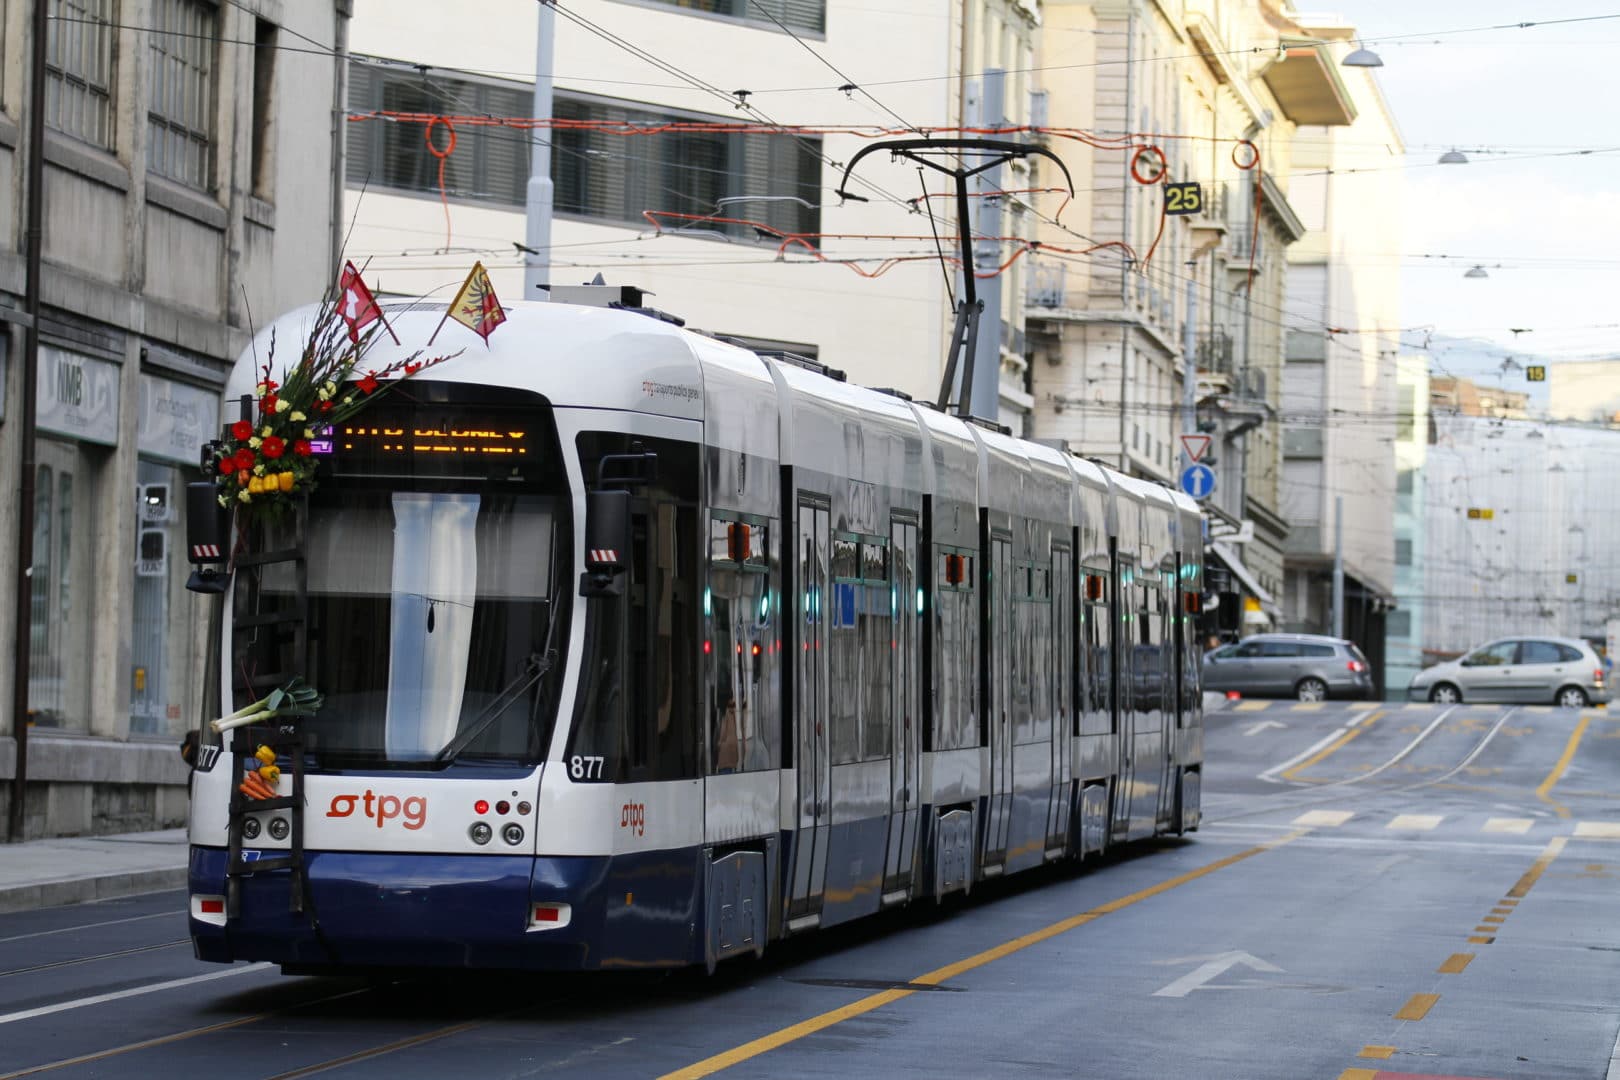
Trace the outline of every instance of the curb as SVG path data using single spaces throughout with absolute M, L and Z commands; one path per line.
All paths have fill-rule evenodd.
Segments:
M 181 866 L 169 868 L 48 881 L 0 889 L 0 914 L 119 898 L 138 894 L 185 887 L 189 868 Z

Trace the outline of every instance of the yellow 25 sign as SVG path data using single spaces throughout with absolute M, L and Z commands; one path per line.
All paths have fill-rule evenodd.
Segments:
M 1172 215 L 1184 215 L 1200 213 L 1203 209 L 1201 189 L 1199 182 L 1185 182 L 1165 184 L 1166 213 Z

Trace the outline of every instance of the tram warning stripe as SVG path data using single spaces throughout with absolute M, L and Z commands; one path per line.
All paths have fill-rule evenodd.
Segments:
M 1351 1068 L 1341 1073 L 1338 1080 L 1500 1080 L 1500 1078 L 1488 1078 L 1452 1075 L 1448 1074 L 1417 1074 L 1358 1068 Z

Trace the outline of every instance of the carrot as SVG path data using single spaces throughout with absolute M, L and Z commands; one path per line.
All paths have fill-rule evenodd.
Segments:
M 259 799 L 266 799 L 276 797 L 274 792 L 254 773 L 245 773 L 242 787 L 250 795 Z

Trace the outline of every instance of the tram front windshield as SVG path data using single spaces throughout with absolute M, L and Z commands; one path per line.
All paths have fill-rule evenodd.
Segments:
M 238 570 L 236 588 L 237 627 L 232 658 L 238 707 L 254 696 L 240 687 L 259 672 L 300 674 L 324 696 L 324 704 L 304 728 L 315 768 L 432 768 L 455 762 L 527 764 L 542 759 L 554 715 L 567 595 L 568 502 L 548 410 L 385 401 L 363 415 L 367 424 L 333 432 L 319 487 L 310 499 L 307 525 L 308 671 L 298 673 L 293 634 L 284 626 L 241 626 L 243 615 L 297 610 L 294 569 L 286 563 Z

